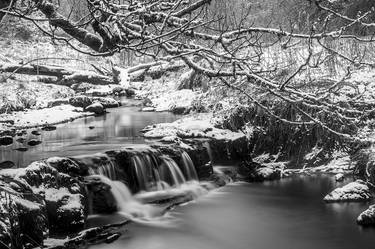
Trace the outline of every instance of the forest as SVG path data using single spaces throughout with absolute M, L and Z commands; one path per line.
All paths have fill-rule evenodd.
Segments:
M 373 202 L 375 179 L 374 137 L 375 117 L 375 2 L 370 0 L 27 0 L 0 0 L 0 183 L 0 248 L 146 248 L 253 249 L 270 248 L 276 240 L 280 248 L 370 248 L 375 241 L 375 206 Z M 322 234 L 322 228 L 335 230 L 331 235 Z

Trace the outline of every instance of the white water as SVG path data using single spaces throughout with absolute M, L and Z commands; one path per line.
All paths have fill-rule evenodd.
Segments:
M 171 188 L 164 190 L 149 192 L 142 192 L 134 196 L 131 193 L 127 186 L 123 183 L 119 181 L 113 181 L 105 176 L 99 175 L 95 177 L 101 178 L 101 181 L 111 187 L 111 192 L 115 199 L 117 205 L 118 213 L 122 215 L 122 216 L 135 222 L 155 226 L 161 226 L 165 227 L 170 226 L 174 226 L 177 220 L 170 217 L 165 211 L 165 207 L 158 205 L 144 204 L 143 202 L 167 199 L 171 199 L 176 197 L 187 196 L 193 200 L 208 192 L 207 189 L 202 187 L 199 182 L 193 181 L 183 184 L 178 188 Z
M 187 181 L 188 180 L 198 180 L 197 172 L 196 172 L 194 164 L 192 160 L 188 154 L 184 151 L 181 156 L 182 162 L 183 170 L 185 173 Z

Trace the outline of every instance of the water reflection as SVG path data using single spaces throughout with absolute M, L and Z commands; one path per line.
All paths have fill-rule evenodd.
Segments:
M 148 125 L 156 123 L 169 122 L 176 120 L 178 116 L 168 113 L 138 112 L 139 107 L 123 107 L 114 109 L 108 109 L 110 113 L 99 117 L 89 117 L 73 121 L 69 123 L 57 125 L 57 130 L 53 131 L 41 131 L 41 136 L 32 135 L 29 131 L 24 143 L 14 142 L 14 144 L 6 147 L 0 147 L 0 162 L 10 160 L 20 167 L 27 165 L 31 162 L 36 160 L 53 156 L 68 156 L 94 153 L 117 148 L 125 145 L 138 144 L 144 143 L 144 140 L 139 131 Z M 27 142 L 31 139 L 41 139 L 43 143 L 34 147 L 27 146 Z M 29 151 L 21 152 L 14 149 L 22 147 L 28 147 Z M 92 129 L 88 128 L 91 126 L 95 127 Z

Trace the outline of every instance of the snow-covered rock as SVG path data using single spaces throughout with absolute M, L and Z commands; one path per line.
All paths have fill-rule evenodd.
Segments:
M 154 112 L 155 110 L 155 108 L 153 107 L 145 107 L 140 110 L 143 112 Z
M 84 109 L 87 112 L 92 112 L 98 115 L 104 114 L 105 113 L 105 109 L 101 103 L 97 102 L 94 103 L 88 106 Z
M 375 205 L 371 205 L 368 209 L 364 211 L 358 216 L 357 221 L 358 224 L 366 226 L 375 225 Z
M 361 180 L 356 180 L 358 181 L 352 182 L 342 187 L 338 188 L 337 188 L 330 193 L 324 197 L 324 201 L 329 202 L 340 202 L 361 201 L 367 201 L 371 199 L 372 195 L 369 188 L 365 182 Z
M 360 214 L 357 219 L 357 223 L 364 226 L 371 226 L 375 225 L 375 205 L 371 205 L 371 206 Z
M 92 100 L 94 102 L 98 102 L 103 105 L 104 108 L 112 108 L 119 107 L 121 105 L 120 102 L 110 97 L 93 97 Z
M 339 173 L 335 175 L 335 180 L 338 182 L 340 182 L 344 180 L 345 179 L 345 175 L 341 173 Z
M 92 104 L 92 99 L 90 97 L 82 95 L 78 96 L 76 96 L 69 99 L 69 103 L 73 106 L 76 107 L 86 108 L 88 106 Z

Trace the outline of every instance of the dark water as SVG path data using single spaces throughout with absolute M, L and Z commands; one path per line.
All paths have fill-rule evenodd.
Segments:
M 107 110 L 110 112 L 103 116 L 82 118 L 69 123 L 57 125 L 57 130 L 53 131 L 40 131 L 42 136 L 34 136 L 28 132 L 27 139 L 41 139 L 43 143 L 34 147 L 32 147 L 16 142 L 12 145 L 8 146 L 0 146 L 0 162 L 10 160 L 20 167 L 26 166 L 33 161 L 53 156 L 69 156 L 95 153 L 120 147 L 135 144 L 140 144 L 145 142 L 139 131 L 148 125 L 156 123 L 169 122 L 176 120 L 179 117 L 170 113 L 144 112 L 139 112 L 139 107 L 122 107 Z M 20 147 L 28 147 L 29 151 L 23 152 L 14 150 Z M 94 129 L 89 129 L 89 126 L 94 126 Z
M 172 213 L 177 220 L 173 227 L 167 228 L 134 224 L 128 225 L 128 233 L 113 244 L 92 246 L 92 248 L 115 249 L 164 249 L 168 248 L 179 249 L 268 249 L 272 248 L 283 249 L 370 249 L 375 247 L 375 229 L 363 229 L 355 224 L 355 220 L 359 213 L 368 207 L 368 204 L 359 203 L 341 204 L 325 204 L 322 200 L 325 194 L 337 186 L 332 177 L 301 177 L 269 183 L 238 184 L 228 185 L 218 190 L 214 191 L 190 204 L 176 208 Z

